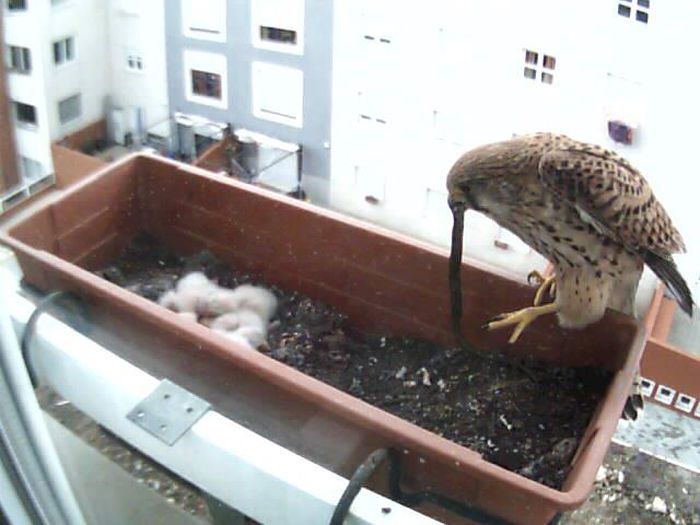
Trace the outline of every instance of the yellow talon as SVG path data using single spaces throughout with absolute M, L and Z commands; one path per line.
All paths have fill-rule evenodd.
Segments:
M 528 283 L 535 283 L 539 285 L 533 301 L 533 306 L 538 306 L 542 304 L 544 300 L 545 294 L 548 294 L 550 298 L 554 298 L 556 287 L 556 283 L 555 276 L 553 275 L 546 277 L 537 270 L 534 270 L 527 275 Z
M 515 343 L 526 327 L 539 317 L 547 314 L 557 312 L 557 306 L 553 303 L 545 305 L 529 307 L 510 313 L 500 315 L 488 322 L 485 326 L 488 330 L 498 329 L 515 324 L 516 326 L 509 340 L 510 345 Z

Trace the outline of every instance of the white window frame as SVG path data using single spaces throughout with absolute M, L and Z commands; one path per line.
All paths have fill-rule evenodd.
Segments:
M 251 0 L 251 40 L 254 47 L 279 52 L 298 55 L 304 54 L 305 0 Z M 295 31 L 297 38 L 295 44 L 282 43 L 261 39 L 261 27 L 273 27 L 288 30 Z
M 299 128 L 303 128 L 304 92 L 304 75 L 301 69 L 265 62 L 253 61 L 251 65 L 251 75 L 252 111 L 254 116 L 261 119 Z M 262 81 L 265 74 L 269 74 L 276 71 L 283 74 L 289 75 L 285 82 L 280 82 L 278 87 L 288 93 L 293 93 L 295 89 L 300 91 L 299 96 L 298 109 L 295 115 L 287 115 L 275 112 L 264 106 L 265 102 L 261 98 L 261 88 L 255 85 Z
M 70 35 L 54 40 L 51 45 L 51 56 L 55 67 L 59 68 L 67 66 L 76 62 L 77 58 L 77 38 L 73 35 Z M 66 43 L 68 40 L 72 40 L 72 56 L 70 59 L 66 58 L 66 50 L 67 48 Z M 59 62 L 56 61 L 55 47 L 58 43 L 62 48 L 61 53 L 62 60 Z
M 184 86 L 185 97 L 187 101 L 223 109 L 228 109 L 228 89 L 227 60 L 225 55 L 217 53 L 189 50 L 184 50 L 183 54 Z M 192 83 L 192 70 L 197 70 L 220 75 L 221 77 L 221 99 L 199 95 L 194 93 Z
M 227 34 L 227 13 L 228 9 L 226 0 L 181 0 L 181 16 L 182 32 L 184 36 L 194 39 L 218 42 L 226 42 Z M 192 18 L 192 12 L 208 10 L 211 11 L 215 9 L 219 10 L 221 15 L 217 18 L 220 24 L 215 30 L 205 29 L 194 28 L 190 22 Z
M 143 73 L 145 69 L 143 55 L 139 50 L 127 49 L 125 53 L 125 66 L 127 71 L 135 73 Z M 131 62 L 133 61 L 135 65 L 140 65 L 140 67 L 132 67 Z
M 13 100 L 13 108 L 14 120 L 17 124 L 20 127 L 31 130 L 35 130 L 39 127 L 38 109 L 36 105 L 31 104 L 17 100 Z M 35 123 L 27 122 L 19 119 L 17 108 L 17 104 L 21 104 L 33 107 L 35 116 Z
M 64 97 L 56 102 L 56 107 L 59 124 L 62 126 L 67 126 L 72 124 L 78 121 L 82 118 L 83 114 L 83 108 L 82 93 L 75 93 L 69 96 Z M 78 97 L 79 103 L 79 111 L 77 115 L 65 121 L 61 121 L 60 108 L 61 104 L 75 97 Z
M 8 71 L 11 72 L 26 75 L 30 75 L 32 71 L 32 53 L 30 48 L 24 46 L 18 45 L 6 44 L 6 52 L 7 56 L 6 62 Z M 19 49 L 21 58 L 20 60 L 22 68 L 13 67 L 13 49 Z M 29 67 L 27 68 L 25 63 L 23 50 L 27 50 L 29 61 Z
M 534 72 L 534 76 L 530 77 L 523 73 L 523 78 L 534 81 L 541 84 L 551 85 L 554 83 L 556 67 L 558 59 L 554 54 L 544 52 L 530 48 L 523 48 L 524 56 L 523 71 L 530 71 Z M 530 55 L 534 55 L 534 62 L 529 61 L 528 58 Z M 545 80 L 545 75 L 549 80 Z

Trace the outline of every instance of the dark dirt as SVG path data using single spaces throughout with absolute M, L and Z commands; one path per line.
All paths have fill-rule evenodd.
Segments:
M 609 373 L 597 369 L 553 367 L 532 361 L 483 360 L 455 349 L 407 338 L 364 334 L 352 328 L 351 320 L 327 305 L 296 293 L 271 287 L 281 303 L 270 327 L 268 346 L 259 351 L 365 401 L 479 453 L 487 460 L 554 488 L 560 488 L 568 472 L 568 464 L 589 421 L 610 380 Z M 187 258 L 169 253 L 150 238 L 144 236 L 136 239 L 115 264 L 96 273 L 150 300 L 155 300 L 188 271 L 201 270 L 221 286 L 232 287 L 243 283 L 264 284 L 253 276 L 227 268 L 206 251 Z

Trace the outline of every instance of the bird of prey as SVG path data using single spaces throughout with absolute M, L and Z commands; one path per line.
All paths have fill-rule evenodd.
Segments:
M 450 271 L 453 329 L 460 334 L 461 292 L 459 281 L 464 211 L 470 209 L 481 212 L 518 236 L 527 244 L 550 261 L 556 271 L 553 278 L 543 283 L 533 306 L 499 316 L 487 324 L 487 328 L 494 329 L 516 325 L 509 342 L 514 342 L 531 322 L 542 315 L 556 313 L 559 325 L 565 328 L 583 328 L 599 320 L 609 308 L 634 316 L 635 295 L 645 263 L 663 281 L 684 312 L 692 316 L 693 302 L 691 292 L 672 259 L 672 254 L 685 251 L 683 240 L 643 176 L 626 160 L 614 152 L 558 134 L 538 133 L 482 146 L 467 152 L 455 162 L 447 177 L 448 202 L 454 217 Z M 554 284 L 557 289 L 553 302 L 542 305 L 543 291 Z
M 609 308 L 633 315 L 636 291 L 645 262 L 666 285 L 680 306 L 688 315 L 692 315 L 693 302 L 690 291 L 672 259 L 672 254 L 685 251 L 683 240 L 643 176 L 627 161 L 615 153 L 597 146 L 576 141 L 562 135 L 539 133 L 479 147 L 464 154 L 453 166 L 447 178 L 448 202 L 457 219 L 467 208 L 479 211 L 511 231 L 551 262 L 555 270 L 556 297 L 552 303 L 534 306 L 505 315 L 489 324 L 490 329 L 517 325 L 510 342 L 515 341 L 529 323 L 541 315 L 556 312 L 561 327 L 582 328 L 599 320 Z

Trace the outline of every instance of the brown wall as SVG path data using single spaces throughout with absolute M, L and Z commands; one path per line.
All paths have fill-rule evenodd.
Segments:
M 2 18 L 4 9 L 0 8 L 0 194 L 19 183 L 20 179 L 20 175 L 18 167 L 14 131 L 14 125 L 8 91 L 8 86 L 5 65 L 5 58 L 6 54 L 5 49 Z
M 55 175 L 56 187 L 62 189 L 82 179 L 107 164 L 106 162 L 96 157 L 93 157 L 57 144 L 51 146 Z
M 60 145 L 75 150 L 81 150 L 86 144 L 93 143 L 98 139 L 105 139 L 107 134 L 107 127 L 105 118 L 88 125 L 72 134 L 65 137 L 56 143 Z

